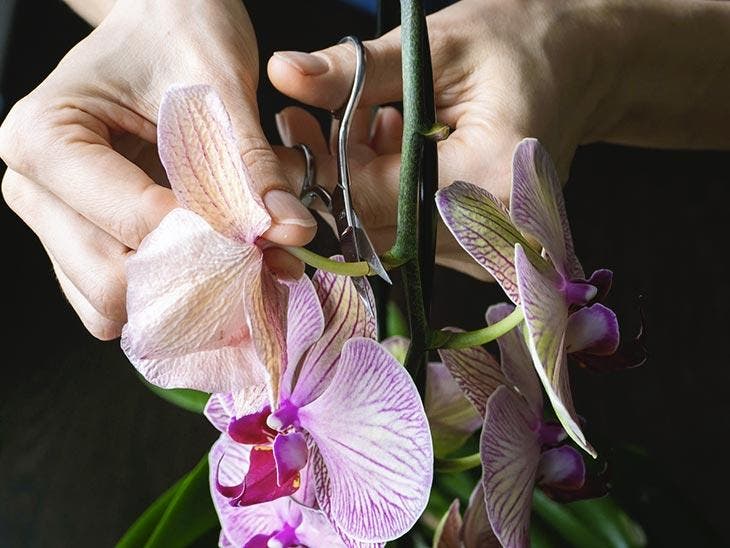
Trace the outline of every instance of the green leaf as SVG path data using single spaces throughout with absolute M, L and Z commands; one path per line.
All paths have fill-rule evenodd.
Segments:
M 611 497 L 604 497 L 596 499 L 579 501 L 566 505 L 580 520 L 609 541 L 610 546 L 618 548 L 640 548 L 646 546 L 647 538 L 641 526 L 630 518 Z
M 143 546 L 147 548 L 181 548 L 187 546 L 218 525 L 218 519 L 210 497 L 208 477 L 209 470 L 207 454 L 195 467 L 159 498 L 141 515 L 118 543 L 116 548 L 129 548 Z
M 410 336 L 407 321 L 403 314 L 398 307 L 393 301 L 389 301 L 386 310 L 386 332 L 385 334 L 386 338 L 390 337 L 399 336 L 408 338 Z
M 566 546 L 572 546 L 576 548 L 606 548 L 612 545 L 596 534 L 564 505 L 553 501 L 539 489 L 535 489 L 533 496 L 533 511 L 541 517 L 545 523 L 549 525 L 559 533 L 562 539 L 566 542 Z
M 198 414 L 202 414 L 210 395 L 204 392 L 195 390 L 178 388 L 174 389 L 164 389 L 150 383 L 140 376 L 141 380 L 150 390 L 163 399 L 175 405 L 184 409 Z

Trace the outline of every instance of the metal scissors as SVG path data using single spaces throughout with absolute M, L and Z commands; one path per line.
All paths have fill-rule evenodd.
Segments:
M 348 141 L 351 124 L 364 87 L 366 58 L 365 49 L 361 41 L 353 36 L 346 36 L 339 43 L 350 43 L 355 46 L 356 56 L 356 67 L 351 92 L 344 106 L 332 114 L 334 124 L 339 124 L 338 131 L 336 158 L 338 174 L 338 182 L 332 194 L 314 182 L 313 155 L 304 145 L 297 145 L 304 152 L 307 165 L 307 169 L 301 195 L 302 202 L 308 207 L 316 197 L 320 198 L 334 218 L 343 257 L 349 262 L 366 261 L 374 272 L 388 283 L 392 283 L 375 250 L 353 206 L 351 193 L 348 154 Z M 375 315 L 369 283 L 365 277 L 352 278 L 361 298 L 374 317 Z

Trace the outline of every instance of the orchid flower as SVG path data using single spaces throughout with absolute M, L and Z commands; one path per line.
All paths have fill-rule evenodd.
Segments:
M 159 154 L 180 207 L 169 213 L 155 230 L 150 233 L 127 263 L 128 292 L 127 301 L 128 321 L 123 330 L 121 345 L 130 361 L 149 382 L 165 388 L 182 387 L 214 392 L 262 391 L 269 384 L 275 394 L 283 360 L 286 291 L 264 265 L 259 239 L 270 225 L 271 219 L 261 200 L 252 190 L 250 177 L 242 161 L 229 117 L 219 96 L 208 86 L 172 87 L 164 96 L 159 110 L 158 133 Z
M 611 310 L 598 302 L 608 291 L 612 277 L 611 270 L 596 270 L 588 279 L 576 257 L 557 173 L 546 151 L 535 139 L 524 139 L 516 148 L 513 161 L 513 174 L 510 212 L 486 190 L 464 182 L 457 182 L 437 193 L 437 205 L 445 223 L 463 248 L 496 279 L 513 302 L 522 307 L 529 336 L 528 343 L 535 367 L 558 418 L 571 438 L 591 455 L 596 456 L 596 452 L 585 439 L 573 406 L 567 367 L 567 353 L 572 352 L 600 355 L 611 355 L 618 349 L 619 335 L 617 319 Z M 535 239 L 543 249 L 542 255 L 531 243 Z
M 490 392 L 486 405 L 480 444 L 483 475 L 482 481 L 487 512 L 494 533 L 503 546 L 510 548 L 529 546 L 529 526 L 534 485 L 538 485 L 550 496 L 563 500 L 582 498 L 587 493 L 583 490 L 586 474 L 585 465 L 579 452 L 564 443 L 568 435 L 558 423 L 543 420 L 543 402 L 540 382 L 531 364 L 532 360 L 522 329 L 515 329 L 497 339 L 500 350 L 503 384 L 494 388 L 493 382 L 483 385 L 481 392 L 475 392 L 472 383 L 464 384 L 467 396 L 473 399 L 475 395 Z M 472 355 L 466 355 L 464 350 L 440 350 L 442 357 L 449 370 L 464 370 L 466 364 L 477 368 L 479 357 L 471 348 Z M 487 313 L 487 323 L 492 325 L 509 315 L 514 309 L 512 305 L 501 304 L 490 307 Z M 493 372 L 492 376 L 496 376 L 494 358 L 484 361 L 481 357 L 482 368 Z
M 475 487 L 469 498 L 468 505 L 462 518 L 460 511 L 460 506 L 458 498 L 453 501 L 438 527 L 435 535 L 433 544 L 435 548 L 499 548 L 501 544 L 493 532 L 487 516 L 483 487 L 481 480 Z
M 263 503 L 250 506 L 241 506 L 231 505 L 228 500 L 216 487 L 220 482 L 233 483 L 239 481 L 240 473 L 249 466 L 251 448 L 240 444 L 229 444 L 224 438 L 214 444 L 209 455 L 211 494 L 221 524 L 220 547 L 256 548 L 302 546 L 318 546 L 345 547 L 339 536 L 331 526 L 326 516 L 320 511 L 302 505 L 286 497 Z
M 223 433 L 219 442 L 224 448 L 226 461 L 229 451 L 249 451 L 249 462 L 234 485 L 216 481 L 216 489 L 234 505 L 245 506 L 291 496 L 303 503 L 321 509 L 328 518 L 332 527 L 348 546 L 379 543 L 396 538 L 409 530 L 423 511 L 428 499 L 433 469 L 433 455 L 428 424 L 418 392 L 407 372 L 384 348 L 371 338 L 375 335 L 374 323 L 350 279 L 319 271 L 311 281 L 305 276 L 289 288 L 286 356 L 287 362 L 279 388 L 278 405 L 272 409 L 264 399 L 246 415 L 235 415 L 233 396 L 224 394 L 213 395 L 206 409 L 207 418 Z
M 427 364 L 426 385 L 424 403 L 425 410 L 429 423 L 433 441 L 434 455 L 438 458 L 445 457 L 462 446 L 471 435 L 481 427 L 483 418 L 468 399 L 464 395 L 460 387 L 444 364 L 439 362 L 431 362 Z M 397 336 L 388 338 L 382 341 L 381 345 L 403 365 L 410 341 L 406 338 Z

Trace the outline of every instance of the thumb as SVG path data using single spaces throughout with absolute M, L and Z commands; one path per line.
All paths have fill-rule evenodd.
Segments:
M 306 104 L 334 111 L 343 105 L 350 92 L 355 69 L 355 52 L 352 44 L 340 44 L 314 53 L 291 51 L 276 52 L 269 60 L 267 68 L 269 78 L 274 86 L 283 93 Z M 396 29 L 375 40 L 364 42 L 366 53 L 366 78 L 360 106 L 376 105 L 400 100 L 402 96 L 400 29 Z

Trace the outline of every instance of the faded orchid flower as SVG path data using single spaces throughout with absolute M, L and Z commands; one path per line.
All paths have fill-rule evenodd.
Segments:
M 429 422 L 433 442 L 434 454 L 437 458 L 445 457 L 461 447 L 471 435 L 481 427 L 483 419 L 475 407 L 464 395 L 460 387 L 444 364 L 437 362 L 431 362 L 427 364 L 426 384 L 424 402 L 425 411 Z M 402 337 L 390 337 L 381 342 L 382 346 L 392 354 L 400 363 L 404 362 L 409 343 L 409 339 Z
M 128 321 L 123 330 L 121 346 L 132 363 L 149 382 L 165 388 L 182 387 L 214 392 L 262 391 L 270 384 L 275 394 L 283 360 L 286 288 L 279 284 L 263 263 L 263 255 L 257 241 L 270 225 L 271 219 L 261 200 L 251 189 L 251 181 L 240 155 L 229 117 L 219 96 L 208 86 L 172 87 L 165 95 L 160 106 L 158 128 L 159 154 L 176 197 L 181 206 L 168 214 L 127 261 L 128 292 L 127 297 Z
M 587 280 L 575 253 L 558 177 L 549 155 L 536 139 L 524 139 L 516 148 L 513 161 L 513 179 L 509 211 L 487 191 L 465 182 L 457 182 L 437 193 L 437 205 L 445 223 L 464 249 L 496 279 L 513 302 L 522 307 L 529 336 L 528 343 L 535 367 L 558 418 L 572 439 L 595 458 L 596 452 L 586 440 L 573 407 L 567 364 L 567 353 L 606 356 L 616 353 L 619 343 L 619 329 L 615 314 L 599 302 L 610 288 L 612 273 L 608 269 L 597 270 Z M 543 248 L 543 256 L 529 243 L 535 239 Z
M 208 403 L 205 414 L 223 434 L 218 443 L 224 452 L 223 461 L 243 450 L 249 451 L 249 461 L 232 485 L 217 480 L 215 489 L 234 506 L 246 506 L 290 496 L 305 504 L 321 509 L 346 545 L 357 546 L 385 542 L 406 533 L 422 513 L 428 500 L 433 470 L 433 454 L 428 423 L 416 387 L 404 368 L 376 341 L 374 323 L 350 279 L 319 271 L 311 281 L 305 276 L 289 287 L 286 362 L 275 409 L 263 399 L 245 415 L 236 415 L 232 395 L 215 394 Z
M 330 524 L 327 518 L 321 511 L 302 505 L 287 497 L 249 506 L 231 505 L 229 499 L 218 490 L 219 483 L 233 484 L 239 481 L 241 471 L 249 466 L 251 447 L 240 444 L 228 444 L 222 439 L 214 444 L 209 455 L 211 495 L 221 524 L 221 531 L 219 544 L 222 547 L 262 548 L 300 546 L 312 547 L 317 546 L 346 547 L 340 537 Z
M 540 382 L 531 363 L 532 359 L 522 329 L 515 329 L 497 339 L 500 350 L 503 384 L 495 388 L 493 383 L 485 384 L 479 394 L 489 393 L 481 436 L 480 449 L 483 473 L 482 482 L 487 514 L 494 533 L 502 545 L 508 548 L 518 548 L 529 546 L 529 528 L 533 489 L 537 485 L 550 496 L 563 501 L 597 495 L 594 491 L 586 491 L 586 469 L 580 453 L 574 448 L 564 444 L 568 434 L 558 423 L 543 420 L 543 402 Z M 466 364 L 477 368 L 477 355 L 468 356 L 461 350 L 442 351 L 442 357 L 450 370 L 463 370 Z M 487 313 L 487 322 L 491 325 L 508 316 L 514 309 L 512 305 L 501 304 L 490 307 Z M 481 363 L 483 368 L 494 372 L 495 361 L 491 359 Z M 466 393 L 472 399 L 475 393 L 473 385 L 469 382 Z
M 501 544 L 494 534 L 488 519 L 482 482 L 480 481 L 475 487 L 469 498 L 468 505 L 462 518 L 460 511 L 460 506 L 458 498 L 453 501 L 438 527 L 434 539 L 434 548 L 499 548 Z

